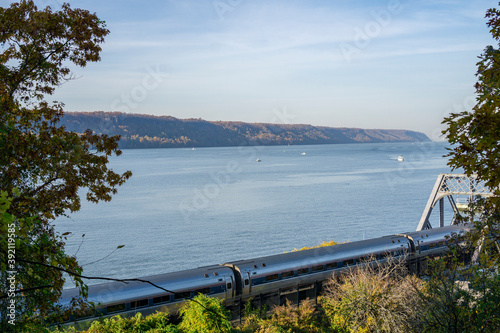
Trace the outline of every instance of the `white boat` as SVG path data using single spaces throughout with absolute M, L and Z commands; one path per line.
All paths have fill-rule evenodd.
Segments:
M 306 155 L 306 153 L 304 152 L 302 152 L 301 155 Z
M 261 162 L 261 159 L 256 159 L 256 162 Z
M 400 163 L 401 162 L 404 161 L 404 157 L 401 155 L 399 155 L 397 159 Z

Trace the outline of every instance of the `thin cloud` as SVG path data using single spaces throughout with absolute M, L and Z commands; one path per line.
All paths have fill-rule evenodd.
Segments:
M 132 111 L 196 118 L 261 121 L 273 108 L 285 106 L 294 111 L 300 121 L 326 125 L 338 125 L 339 116 L 347 124 L 363 126 L 361 119 L 369 119 L 374 126 L 382 127 L 387 118 L 373 116 L 372 112 L 391 116 L 391 127 L 430 131 L 440 124 L 425 124 L 426 119 L 435 119 L 449 100 L 469 95 L 474 82 L 475 58 L 491 40 L 483 18 L 486 9 L 497 6 L 497 1 L 399 1 L 400 9 L 391 12 L 391 1 L 262 1 L 229 2 L 233 9 L 220 13 L 212 1 L 176 0 L 153 0 L 149 2 L 88 0 L 84 5 L 106 21 L 111 32 L 103 46 L 102 61 L 85 68 L 83 78 L 62 87 L 58 93 L 70 110 L 112 110 L 113 100 L 141 84 L 148 67 L 161 65 L 169 76 Z M 350 54 L 343 51 L 342 46 L 350 47 Z M 95 98 L 86 98 L 93 90 Z M 415 122 L 416 109 L 420 119 Z M 436 80 L 436 67 L 440 78 Z

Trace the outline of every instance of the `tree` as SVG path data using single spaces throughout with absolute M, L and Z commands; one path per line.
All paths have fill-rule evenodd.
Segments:
M 476 198 L 469 208 L 469 216 L 475 216 L 475 230 L 469 234 L 471 242 L 478 244 L 487 251 L 491 248 L 498 248 L 498 228 L 500 224 L 500 9 L 492 8 L 486 11 L 487 24 L 494 40 L 499 42 L 497 48 L 488 45 L 479 57 L 477 65 L 476 104 L 471 111 L 465 111 L 458 113 L 453 113 L 442 122 L 448 126 L 443 132 L 453 148 L 448 148 L 450 158 L 448 164 L 454 169 L 462 168 L 466 174 L 470 176 L 474 174 L 491 189 L 494 195 L 486 199 L 482 198 Z M 478 217 L 476 211 L 482 211 Z M 498 250 L 495 256 L 500 257 Z
M 442 121 L 448 126 L 443 132 L 451 145 L 448 156 L 450 157 L 448 164 L 454 169 L 462 168 L 467 175 L 477 174 L 478 178 L 494 191 L 495 197 L 488 201 L 495 206 L 499 207 L 498 203 L 500 191 L 500 70 L 500 43 L 497 48 L 488 45 L 479 57 L 478 67 L 476 75 L 478 80 L 475 86 L 476 90 L 476 103 L 471 112 L 465 111 L 458 113 L 453 113 Z M 494 39 L 500 41 L 500 10 L 493 8 L 486 11 L 487 24 Z
M 452 114 L 442 122 L 448 126 L 443 132 L 453 148 L 448 148 L 449 165 L 454 169 L 462 168 L 468 176 L 475 175 L 489 187 L 493 193 L 493 197 L 476 199 L 469 206 L 469 216 L 474 218 L 474 228 L 466 237 L 467 244 L 483 251 L 479 256 L 477 251 L 473 257 L 474 264 L 465 266 L 455 261 L 463 251 L 464 242 L 441 261 L 436 261 L 433 275 L 427 284 L 424 292 L 419 293 L 422 302 L 421 313 L 424 323 L 423 332 L 497 332 L 500 328 L 499 307 L 500 296 L 498 266 L 499 253 L 497 232 L 500 225 L 500 9 L 492 8 L 486 11 L 487 25 L 494 40 L 499 41 L 498 47 L 486 46 L 477 63 L 476 104 L 472 110 Z
M 417 332 L 442 333 L 479 332 L 498 332 L 500 328 L 500 277 L 495 269 L 491 269 L 488 256 L 483 256 L 476 265 L 465 266 L 459 260 L 455 249 L 442 259 L 432 262 L 431 269 L 432 273 L 423 288 L 414 288 L 418 295 L 419 302 L 414 312 L 421 321 Z
M 109 201 L 117 190 L 132 174 L 128 171 L 119 175 L 108 167 L 108 157 L 122 154 L 118 147 L 119 136 L 94 135 L 89 129 L 83 135 L 68 131 L 58 123 L 63 114 L 64 104 L 56 102 L 49 103 L 44 98 L 53 93 L 56 87 L 73 78 L 68 64 L 84 67 L 90 62 L 100 61 L 101 43 L 109 32 L 102 21 L 94 14 L 82 9 L 72 9 L 69 4 L 63 4 L 60 10 L 54 11 L 49 7 L 39 10 L 32 0 L 25 0 L 11 4 L 9 8 L 0 7 L 0 150 L 1 229 L 0 248 L 1 257 L 6 259 L 14 254 L 7 246 L 12 238 L 15 251 L 13 261 L 0 260 L 0 285 L 0 330 L 7 331 L 14 328 L 7 320 L 6 305 L 15 300 L 16 330 L 31 320 L 42 320 L 52 309 L 59 296 L 64 282 L 63 271 L 82 273 L 81 268 L 75 259 L 64 252 L 65 235 L 56 234 L 53 222 L 56 217 L 63 216 L 80 209 L 79 189 L 87 188 L 86 199 L 92 202 Z M 73 277 L 84 295 L 85 287 L 80 277 Z M 6 292 L 15 287 L 15 298 Z M 13 274 L 12 284 L 6 280 Z

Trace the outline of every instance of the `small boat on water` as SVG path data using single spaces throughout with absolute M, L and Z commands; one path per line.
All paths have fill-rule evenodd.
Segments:
M 301 155 L 306 155 L 306 153 L 304 152 L 302 152 Z
M 397 159 L 400 163 L 401 162 L 405 160 L 404 159 L 403 155 L 399 155 Z
M 261 159 L 256 159 L 256 162 L 261 162 Z

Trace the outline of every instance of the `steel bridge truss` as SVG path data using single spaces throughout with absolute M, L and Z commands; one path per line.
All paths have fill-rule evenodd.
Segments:
M 464 174 L 440 174 L 437 179 L 422 216 L 417 227 L 417 231 L 432 228 L 429 218 L 435 205 L 439 202 L 439 228 L 444 226 L 444 198 L 447 197 L 453 210 L 454 214 L 450 224 L 455 224 L 459 211 L 457 204 L 453 196 L 456 195 L 468 196 L 469 200 L 477 196 L 481 196 L 485 197 L 492 196 L 491 190 L 487 187 L 485 185 L 483 181 L 478 181 L 476 175 L 468 176 Z

